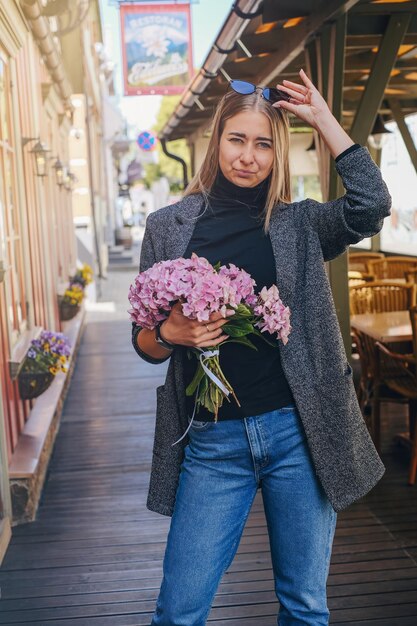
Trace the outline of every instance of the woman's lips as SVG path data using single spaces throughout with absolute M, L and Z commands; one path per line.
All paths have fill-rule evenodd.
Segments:
M 244 170 L 235 170 L 237 175 L 240 176 L 244 177 L 248 177 L 254 175 L 254 172 L 252 172 Z

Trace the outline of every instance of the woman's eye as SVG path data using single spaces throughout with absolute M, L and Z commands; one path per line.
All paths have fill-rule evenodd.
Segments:
M 262 142 L 258 144 L 261 148 L 269 148 L 271 147 L 269 143 L 263 142 Z
M 233 137 L 235 138 L 231 138 L 230 141 L 235 142 L 240 142 L 243 140 L 237 137 Z

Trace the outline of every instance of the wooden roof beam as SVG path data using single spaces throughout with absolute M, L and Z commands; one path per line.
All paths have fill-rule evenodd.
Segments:
M 403 13 L 391 16 L 373 65 L 371 73 L 366 83 L 364 92 L 360 101 L 357 112 L 350 130 L 350 135 L 354 141 L 363 145 L 366 143 L 374 122 L 393 68 L 398 54 L 399 47 L 403 42 L 404 36 L 407 31 L 411 17 L 411 13 Z
M 349 51 L 356 49 L 370 49 L 379 46 L 383 36 L 382 34 L 348 34 L 347 36 L 346 45 Z M 403 41 L 403 45 L 417 45 L 417 32 L 408 32 L 404 37 Z
M 359 0 L 323 0 L 316 4 L 317 8 L 316 12 L 312 13 L 296 27 L 289 29 L 283 29 L 291 32 L 285 41 L 279 42 L 279 50 L 265 59 L 262 70 L 262 74 L 259 78 L 259 82 L 266 84 L 272 83 L 276 76 L 280 75 L 291 63 L 295 59 L 303 52 L 308 40 L 318 32 L 325 22 L 330 21 L 334 21 L 357 4 Z M 281 31 L 274 31 L 281 39 Z
M 403 140 L 405 144 L 412 163 L 417 173 L 417 150 L 409 129 L 405 121 L 403 112 L 402 112 L 400 103 L 394 99 L 388 99 L 388 103 L 391 109 L 394 118 L 401 133 Z

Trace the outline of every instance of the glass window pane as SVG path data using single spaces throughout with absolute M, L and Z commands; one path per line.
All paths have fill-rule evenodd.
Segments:
M 7 96 L 6 92 L 7 86 L 7 75 L 6 66 L 4 62 L 0 56 L 0 140 L 8 141 L 9 137 L 8 131 L 7 112 Z

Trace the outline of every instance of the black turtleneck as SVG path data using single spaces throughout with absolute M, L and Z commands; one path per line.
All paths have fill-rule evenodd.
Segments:
M 184 256 L 189 259 L 193 252 L 208 259 L 214 265 L 219 261 L 223 264 L 232 263 L 250 273 L 256 282 L 255 292 L 260 291 L 263 286 L 269 287 L 276 282 L 276 273 L 274 257 L 269 236 L 263 232 L 263 217 L 268 189 L 269 179 L 252 188 L 240 187 L 227 180 L 219 168 L 219 173 L 210 193 L 209 205 L 200 215 Z M 249 338 L 256 346 L 259 351 L 234 343 L 226 343 L 221 346 L 220 355 L 220 364 L 225 375 L 232 385 L 241 404 L 240 409 L 233 399 L 229 402 L 225 399 L 219 411 L 218 419 L 236 419 L 268 412 L 295 402 L 281 366 L 279 348 L 270 346 L 261 338 L 249 334 Z M 185 354 L 184 362 L 186 386 L 192 380 L 197 364 L 195 357 L 189 361 Z M 194 419 L 209 421 L 214 420 L 214 415 L 201 407 Z M 191 417 L 194 404 L 194 397 L 187 397 L 187 412 Z

